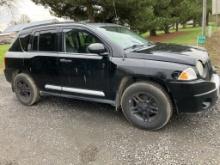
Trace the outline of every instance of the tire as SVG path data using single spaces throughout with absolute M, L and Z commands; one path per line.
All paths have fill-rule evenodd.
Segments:
M 34 81 L 29 75 L 24 73 L 19 73 L 21 74 L 16 75 L 13 81 L 13 85 L 15 93 L 17 98 L 21 103 L 25 105 L 30 106 L 36 103 L 39 99 L 40 98 L 39 91 Z
M 155 83 L 149 82 L 138 82 L 131 85 L 126 89 L 125 90 L 122 96 L 121 103 L 123 113 L 127 120 L 137 127 L 148 130 L 157 130 L 165 126 L 169 121 L 172 115 L 173 110 L 172 103 L 169 96 L 161 86 Z

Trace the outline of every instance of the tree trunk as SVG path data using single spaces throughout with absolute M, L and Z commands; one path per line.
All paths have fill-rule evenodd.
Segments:
M 165 24 L 164 29 L 165 34 L 168 34 L 169 32 L 169 27 L 170 26 L 166 25 Z
M 182 25 L 184 30 L 186 27 L 186 23 L 183 23 Z
M 91 23 L 95 22 L 95 20 L 94 16 L 89 14 L 88 16 L 89 22 L 93 22 Z
M 193 27 L 196 27 L 196 20 L 194 18 L 193 23 Z
M 86 4 L 87 9 L 87 13 L 89 21 L 91 22 L 95 22 L 95 20 L 93 6 L 90 0 L 87 0 L 87 6 Z
M 156 29 L 152 29 L 151 31 L 150 29 L 150 36 L 156 36 L 157 34 L 156 33 Z
M 177 20 L 176 25 L 175 29 L 177 33 L 179 30 L 179 24 Z
M 206 24 L 208 27 L 209 23 L 209 12 L 207 12 L 206 19 Z

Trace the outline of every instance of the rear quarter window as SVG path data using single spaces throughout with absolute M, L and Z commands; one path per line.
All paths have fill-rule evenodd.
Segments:
M 20 37 L 20 41 L 22 50 L 24 51 L 28 51 L 28 47 L 30 39 L 30 35 L 23 35 L 21 36 Z
M 19 36 L 14 42 L 10 48 L 9 51 L 16 52 L 21 52 L 22 51 L 19 40 Z
M 30 35 L 29 34 L 27 35 L 19 35 L 18 37 L 12 45 L 10 49 L 9 50 L 9 51 L 20 52 L 24 51 L 28 51 L 28 47 L 30 39 Z

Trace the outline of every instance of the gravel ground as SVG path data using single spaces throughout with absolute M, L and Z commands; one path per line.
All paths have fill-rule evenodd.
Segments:
M 5 80 L 3 76 L 0 76 L 0 165 L 84 165 L 89 164 L 96 165 L 139 164 L 137 165 L 148 164 L 193 164 L 211 164 L 220 165 L 220 104 L 208 111 L 196 114 L 183 114 L 178 116 L 174 116 L 169 124 L 162 130 L 154 132 L 143 131 L 132 126 L 128 123 L 120 112 L 115 112 L 112 106 L 60 98 L 50 97 L 45 97 L 37 105 L 30 107 L 23 106 L 17 100 L 15 96 L 11 91 L 10 86 Z

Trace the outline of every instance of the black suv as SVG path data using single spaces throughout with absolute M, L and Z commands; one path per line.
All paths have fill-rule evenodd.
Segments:
M 167 124 L 174 112 L 197 112 L 210 108 L 217 100 L 219 93 L 219 78 L 212 66 L 209 59 L 208 54 L 205 50 L 194 47 L 183 46 L 164 44 L 153 44 L 122 26 L 111 24 L 90 24 L 68 23 L 55 23 L 35 26 L 26 28 L 21 31 L 9 50 L 5 58 L 5 74 L 6 78 L 12 85 L 12 89 L 15 93 L 19 101 L 25 105 L 32 105 L 40 99 L 40 96 L 49 95 L 65 97 L 110 104 L 119 109 L 121 108 L 128 121 L 141 128 L 152 130 L 160 129 Z

